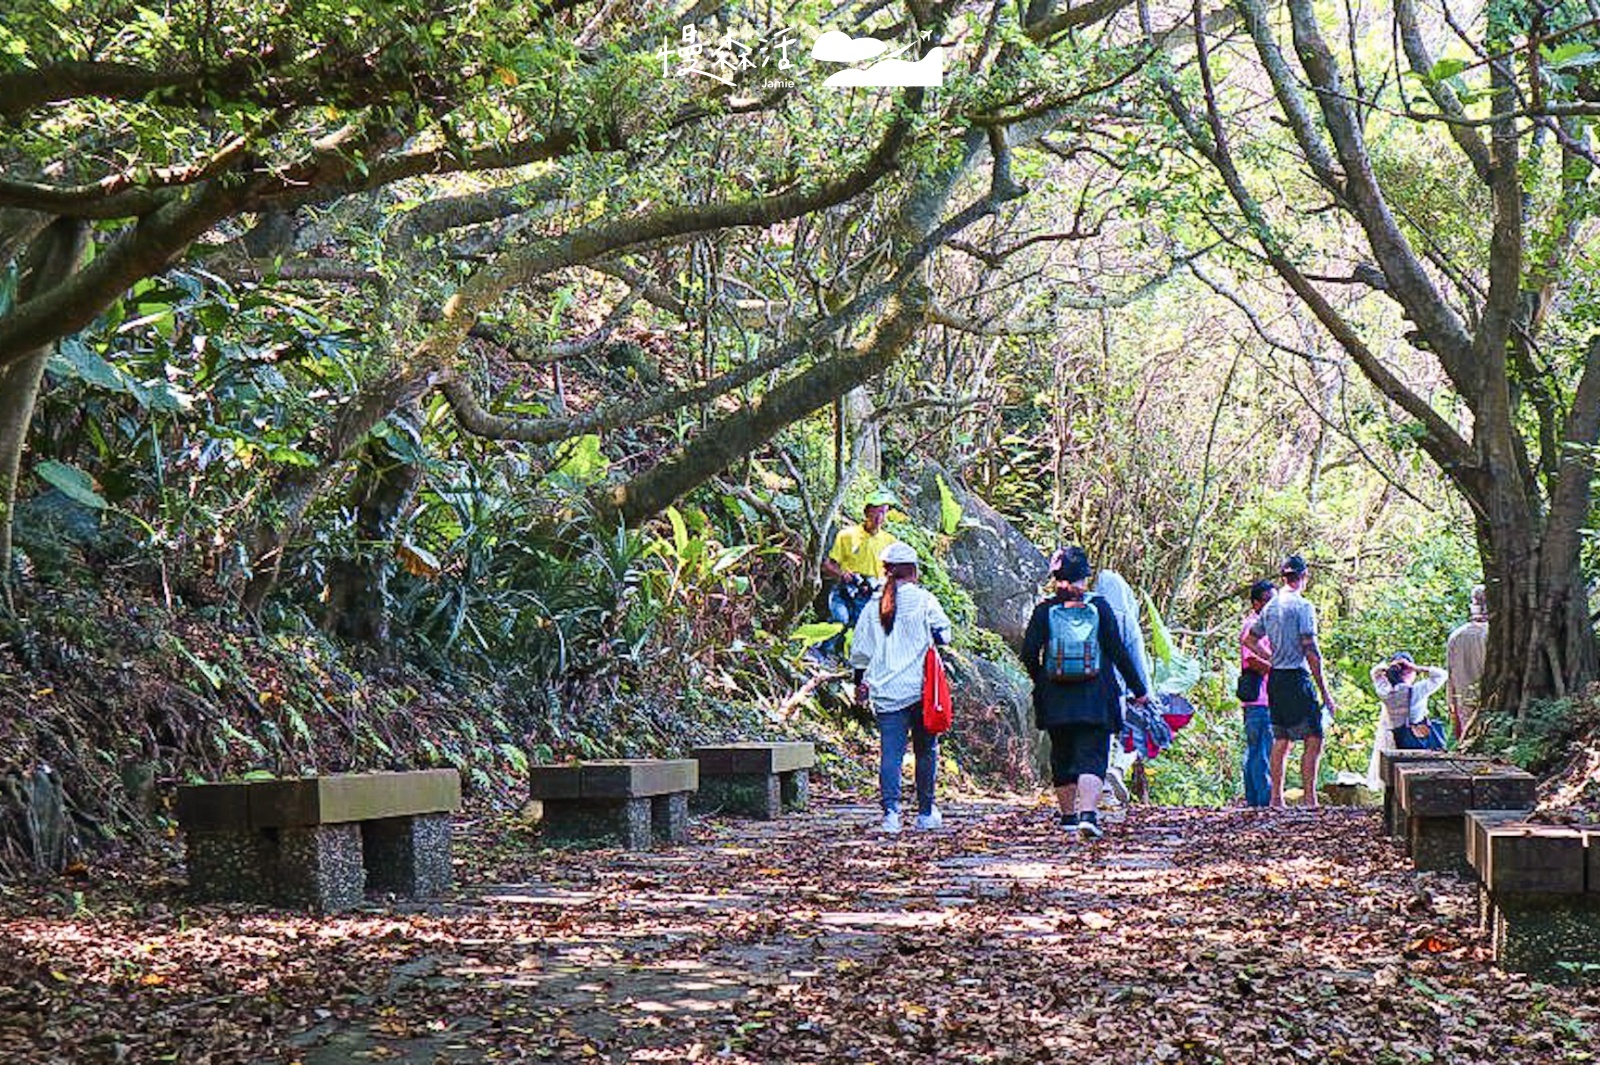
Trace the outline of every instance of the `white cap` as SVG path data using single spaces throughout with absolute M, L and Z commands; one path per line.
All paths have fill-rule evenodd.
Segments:
M 918 563 L 918 556 L 913 548 L 902 542 L 896 541 L 885 548 L 880 555 L 880 561 L 886 565 L 893 564 L 910 564 L 914 565 Z

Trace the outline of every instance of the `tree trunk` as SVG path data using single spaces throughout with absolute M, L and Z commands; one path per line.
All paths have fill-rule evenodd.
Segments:
M 1513 716 L 1519 729 L 1531 702 L 1576 694 L 1600 675 L 1600 661 L 1587 604 L 1587 589 L 1579 559 L 1577 526 L 1569 517 L 1552 515 L 1541 537 L 1538 532 L 1539 516 L 1525 513 L 1519 521 L 1502 506 L 1499 516 L 1479 522 L 1479 543 L 1484 572 L 1491 634 L 1481 687 L 1483 705 Z
M 45 345 L 6 359 L 0 352 L 0 585 L 8 607 L 11 600 L 11 564 L 14 503 L 22 456 L 46 362 L 53 345 Z M 76 270 L 86 248 L 88 227 L 82 220 L 59 219 L 31 240 L 24 258 L 16 303 L 20 306 L 59 285 Z
M 389 642 L 388 578 L 393 569 L 393 540 L 399 520 L 414 493 L 419 480 L 418 467 L 402 460 L 380 442 L 374 441 L 364 448 L 363 464 L 350 493 L 349 505 L 356 515 L 356 530 L 360 547 L 353 555 L 336 561 L 328 570 L 324 629 L 349 642 L 381 646 Z

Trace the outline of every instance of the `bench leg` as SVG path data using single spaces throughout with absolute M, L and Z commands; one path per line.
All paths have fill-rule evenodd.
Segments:
M 453 882 L 450 854 L 451 828 L 449 814 L 439 813 L 372 820 L 361 823 L 362 844 L 368 889 L 417 898 L 434 897 L 448 890 Z
M 197 899 L 208 901 L 233 901 L 269 904 L 275 901 L 274 889 L 276 846 L 265 832 L 242 829 L 230 831 L 189 831 L 185 833 L 190 892 Z
M 306 907 L 322 912 L 333 912 L 357 906 L 364 901 L 365 875 L 363 864 L 361 826 L 357 823 L 341 823 L 304 827 L 277 829 L 277 903 L 290 907 Z
M 1419 870 L 1446 871 L 1469 875 L 1472 871 L 1466 863 L 1465 850 L 1466 840 L 1463 816 L 1457 815 L 1448 817 L 1407 817 L 1405 822 L 1409 850 L 1415 867 Z
M 644 850 L 650 848 L 652 828 L 651 802 L 649 798 L 625 799 L 544 799 L 543 833 L 550 841 L 589 844 L 615 843 L 629 850 Z
M 679 792 L 651 797 L 652 830 L 655 841 L 671 844 L 684 843 L 688 837 L 688 792 Z
M 1504 970 L 1531 975 L 1552 982 L 1600 982 L 1600 899 L 1593 896 L 1503 895 L 1492 900 L 1492 939 L 1496 963 Z
M 782 793 L 779 775 L 764 773 L 708 775 L 702 775 L 693 800 L 696 809 L 709 811 L 716 810 L 766 820 L 775 819 L 782 809 Z
M 809 769 L 799 769 L 780 774 L 781 799 L 783 807 L 790 810 L 805 810 L 809 804 Z

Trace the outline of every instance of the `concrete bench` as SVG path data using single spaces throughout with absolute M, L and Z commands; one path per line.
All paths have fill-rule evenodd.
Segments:
M 698 788 L 698 764 L 692 759 L 663 760 L 635 759 L 631 760 L 601 760 L 565 765 L 536 766 L 530 769 L 531 797 L 543 802 L 543 830 L 547 839 L 558 842 L 616 842 L 630 850 L 649 849 L 653 839 L 675 844 L 687 839 L 689 796 Z
M 809 801 L 809 772 L 816 762 L 814 744 L 807 742 L 743 742 L 731 744 L 698 747 L 691 753 L 699 766 L 700 787 L 693 801 L 695 809 L 718 809 L 767 820 L 777 817 L 785 808 L 803 809 Z
M 183 786 L 177 792 L 176 813 L 185 838 L 191 892 L 203 899 L 255 902 L 332 912 L 360 904 L 367 889 L 425 898 L 449 889 L 452 879 L 450 855 L 450 813 L 460 806 L 460 778 L 454 768 L 404 772 L 369 773 Z
M 1396 820 L 1417 870 L 1444 870 L 1469 874 L 1465 814 L 1470 810 L 1530 811 L 1536 803 L 1536 778 L 1520 769 L 1492 763 L 1454 765 L 1444 762 L 1398 764 L 1395 770 Z
M 1383 790 L 1383 829 L 1387 835 L 1403 839 L 1406 835 L 1403 826 L 1398 823 L 1395 801 L 1396 785 L 1395 773 L 1398 766 L 1413 764 L 1447 764 L 1453 766 L 1461 766 L 1490 763 L 1491 759 L 1481 755 L 1464 755 L 1447 752 L 1410 750 L 1391 750 L 1380 753 L 1379 775 Z
M 1481 927 L 1490 934 L 1496 961 L 1502 968 L 1548 980 L 1600 979 L 1600 824 L 1574 826 L 1529 824 L 1522 815 L 1498 811 L 1471 811 L 1467 816 L 1470 864 L 1479 881 L 1479 914 Z

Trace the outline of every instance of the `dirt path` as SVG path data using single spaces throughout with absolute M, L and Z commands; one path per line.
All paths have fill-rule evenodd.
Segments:
M 545 852 L 487 825 L 465 826 L 466 886 L 443 904 L 393 906 L 324 920 L 236 908 L 187 906 L 171 893 L 116 912 L 10 919 L 0 926 L 0 1056 L 26 1062 L 466 1063 L 512 1061 L 806 1061 L 1429 1062 L 1592 1062 L 1600 1051 L 1600 992 L 1535 985 L 1492 969 L 1466 885 L 1446 876 L 1417 877 L 1364 810 L 1283 815 L 1140 808 L 1095 845 L 1070 842 L 1037 806 L 953 805 L 946 830 L 885 840 L 871 833 L 873 809 L 835 804 L 775 823 L 699 820 L 691 846 L 646 854 Z

